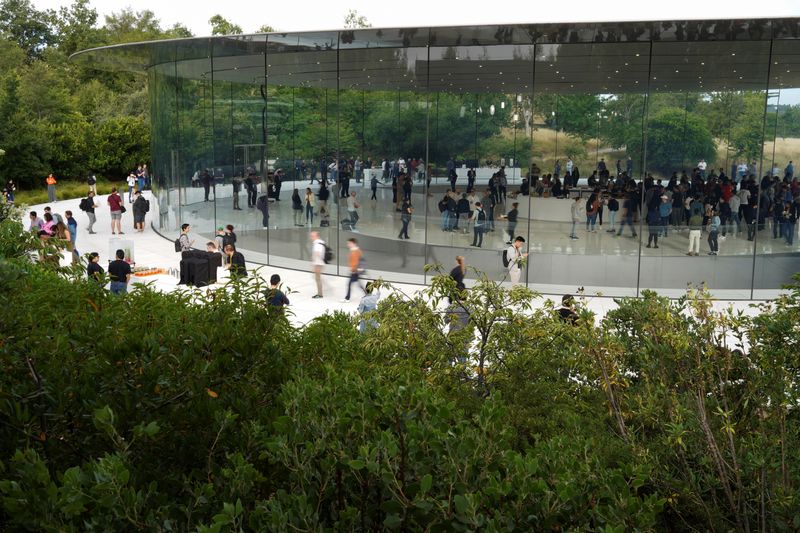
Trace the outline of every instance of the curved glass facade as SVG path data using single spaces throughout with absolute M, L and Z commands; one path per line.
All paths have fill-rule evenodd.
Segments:
M 518 217 L 512 234 L 524 236 L 530 255 L 521 281 L 545 293 L 573 292 L 578 287 L 612 296 L 633 296 L 648 288 L 677 297 L 690 284 L 704 283 L 721 299 L 752 299 L 771 294 L 800 270 L 800 246 L 791 217 L 799 190 L 786 171 L 800 144 L 800 20 L 782 19 L 351 30 L 204 38 L 134 44 L 86 51 L 75 57 L 99 67 L 148 72 L 152 120 L 152 171 L 159 215 L 155 228 L 170 238 L 187 221 L 202 238 L 212 239 L 218 226 L 233 224 L 247 260 L 283 267 L 308 269 L 310 228 L 319 230 L 337 256 L 326 272 L 346 274 L 347 238 L 357 237 L 370 275 L 394 281 L 425 283 L 425 264 L 441 263 L 449 270 L 456 257 L 500 280 L 506 275 L 501 261 L 510 223 L 503 218 L 517 202 Z M 456 200 L 469 189 L 474 168 L 475 201 L 482 201 L 490 181 L 503 167 L 505 175 L 481 248 L 473 247 L 474 226 L 463 213 L 446 218 L 439 208 L 455 172 Z M 709 220 L 703 220 L 698 256 L 687 256 L 690 244 L 689 218 L 696 207 L 705 219 L 707 204 L 721 209 L 718 255 L 710 255 Z M 586 203 L 596 184 L 602 206 L 594 231 L 587 231 Z M 293 189 L 303 198 L 309 186 L 314 195 L 313 219 L 292 207 Z M 281 181 L 278 198 L 270 198 L 266 226 L 254 199 L 275 191 L 276 173 Z M 413 208 L 407 239 L 399 237 L 403 224 L 399 210 L 406 194 Z M 358 221 L 354 227 L 341 189 L 356 194 Z M 330 181 L 328 202 L 318 197 L 322 180 Z M 579 206 L 579 221 L 572 239 L 572 204 Z M 627 207 L 632 225 L 619 232 Z M 565 190 L 567 171 L 578 184 Z M 397 179 L 397 169 L 408 175 L 409 185 Z M 532 194 L 518 194 L 526 179 Z M 700 198 L 699 207 L 685 203 L 687 197 Z M 321 225 L 324 206 L 329 225 Z

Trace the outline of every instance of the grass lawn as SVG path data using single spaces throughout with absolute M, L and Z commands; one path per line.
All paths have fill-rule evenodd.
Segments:
M 88 185 L 83 181 L 76 181 L 60 180 L 56 187 L 56 194 L 57 200 L 64 200 L 85 197 L 88 192 Z M 48 199 L 46 188 L 31 190 L 18 190 L 15 196 L 15 203 L 19 205 L 33 205 L 47 203 Z M 110 194 L 112 188 L 117 187 L 121 192 L 125 187 L 124 182 L 111 182 L 104 179 L 98 178 L 97 186 L 97 195 L 103 195 Z

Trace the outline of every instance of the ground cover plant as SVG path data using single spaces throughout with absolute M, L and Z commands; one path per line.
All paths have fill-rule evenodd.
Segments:
M 446 300 L 455 287 L 446 276 L 436 277 L 428 292 L 412 297 L 395 292 L 382 300 L 365 333 L 357 331 L 357 318 L 339 313 L 322 316 L 299 330 L 263 303 L 258 285 L 238 285 L 204 293 L 160 293 L 144 286 L 117 298 L 76 271 L 35 262 L 37 239 L 22 230 L 18 213 L 3 207 L 0 217 L 0 524 L 3 531 L 337 531 L 349 530 L 548 531 L 789 531 L 798 529 L 798 371 L 800 363 L 800 287 L 753 316 L 714 312 L 702 291 L 673 302 L 650 292 L 639 299 L 626 299 L 598 323 L 583 309 L 575 325 L 561 321 L 552 307 L 531 308 L 531 292 L 521 287 L 508 290 L 483 277 L 462 301 L 472 318 L 469 327 L 449 333 Z

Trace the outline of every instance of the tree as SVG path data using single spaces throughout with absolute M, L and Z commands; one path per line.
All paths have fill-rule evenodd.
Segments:
M 212 28 L 212 35 L 236 35 L 244 33 L 241 27 L 229 21 L 217 13 L 208 20 Z
M 47 47 L 55 42 L 56 38 L 52 24 L 55 16 L 53 10 L 41 11 L 36 10 L 29 0 L 3 0 L 0 4 L 0 35 L 5 35 L 8 39 L 16 42 L 24 51 L 29 60 L 39 58 Z
M 712 164 L 716 156 L 716 147 L 712 136 L 702 119 L 681 109 L 665 108 L 659 112 L 648 121 L 647 130 L 647 150 L 646 159 L 648 170 L 657 170 L 668 173 L 681 168 L 686 164 L 693 165 L 702 158 Z
M 271 33 L 276 31 L 276 29 L 270 25 L 265 25 L 260 26 L 257 30 L 257 33 Z
M 369 22 L 365 16 L 359 15 L 357 11 L 353 9 L 350 9 L 344 19 L 344 28 L 349 29 L 368 28 L 372 26 Z

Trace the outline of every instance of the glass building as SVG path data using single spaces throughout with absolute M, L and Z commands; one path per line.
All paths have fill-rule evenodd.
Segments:
M 367 29 L 194 38 L 122 45 L 82 51 L 72 58 L 100 69 L 137 71 L 147 75 L 151 105 L 153 189 L 157 202 L 155 229 L 172 240 L 186 221 L 204 238 L 211 239 L 219 226 L 233 224 L 247 260 L 287 268 L 309 269 L 309 229 L 317 229 L 336 254 L 326 272 L 347 275 L 347 239 L 355 236 L 364 252 L 369 277 L 424 284 L 432 274 L 424 266 L 437 262 L 449 271 L 457 255 L 498 280 L 506 276 L 502 261 L 509 222 L 502 218 L 518 203 L 514 235 L 524 236 L 530 255 L 521 280 L 544 293 L 574 292 L 578 287 L 612 296 L 634 296 L 649 288 L 676 297 L 690 285 L 706 284 L 717 298 L 757 299 L 774 294 L 800 267 L 800 248 L 791 214 L 800 191 L 788 164 L 800 151 L 800 18 Z M 456 201 L 467 191 L 472 173 L 477 202 L 503 167 L 506 194 L 500 190 L 481 249 L 473 246 L 473 224 L 463 212 L 446 220 L 439 207 L 455 173 Z M 720 207 L 724 232 L 717 255 L 711 255 L 706 224 L 700 239 L 699 255 L 689 256 L 689 215 L 698 208 L 705 217 L 707 204 Z M 596 179 L 602 208 L 595 231 L 588 231 L 585 210 Z M 349 192 L 356 192 L 359 219 L 354 228 L 338 182 L 348 177 Z M 313 221 L 292 206 L 293 188 L 303 200 L 309 186 L 315 198 Z M 407 194 L 413 207 L 407 239 L 398 238 L 403 224 L 398 209 Z M 666 228 L 647 216 L 663 202 L 670 204 Z M 253 202 L 270 192 L 267 223 Z M 627 206 L 632 224 L 620 236 L 608 230 L 618 230 Z M 327 203 L 318 196 L 321 180 L 331 181 Z M 578 207 L 577 239 L 572 238 L 572 204 Z M 685 203 L 686 196 L 699 197 L 699 208 Z M 577 184 L 566 191 L 567 171 Z M 329 225 L 321 225 L 323 204 Z M 620 209 L 612 214 L 612 195 Z M 651 247 L 653 231 L 661 238 Z

